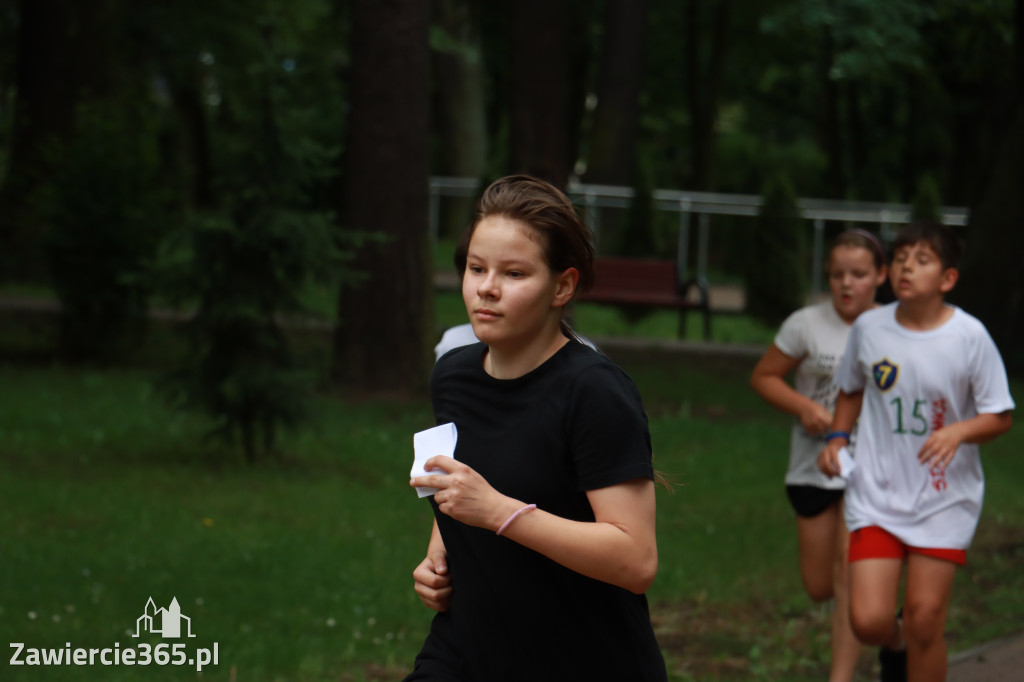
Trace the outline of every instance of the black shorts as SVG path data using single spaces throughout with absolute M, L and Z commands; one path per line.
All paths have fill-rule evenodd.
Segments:
M 812 518 L 818 516 L 834 503 L 842 499 L 845 489 L 828 489 L 805 485 L 786 485 L 786 492 L 791 505 L 798 516 L 806 518 Z

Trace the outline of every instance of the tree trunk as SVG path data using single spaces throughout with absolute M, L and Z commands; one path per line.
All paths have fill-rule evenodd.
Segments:
M 964 308 L 982 320 L 1004 355 L 1004 359 L 1018 371 L 1024 370 L 1024 353 L 1020 342 L 1024 331 L 1024 271 L 1020 266 L 1020 257 L 1024 252 L 1024 204 L 1020 200 L 1020 191 L 1024 184 L 1024 102 L 1019 96 L 1012 122 L 1005 134 L 984 198 L 972 212 L 967 232 L 962 276 L 954 293 L 955 300 L 961 300 Z
M 710 43 L 701 37 L 706 34 L 702 15 L 705 6 L 701 0 L 687 0 L 685 10 L 685 63 L 684 82 L 690 118 L 689 143 L 691 154 L 690 174 L 683 186 L 689 189 L 700 191 L 712 191 L 714 187 L 714 170 L 717 116 L 731 25 L 731 9 L 729 0 L 719 0 L 715 3 Z M 689 254 L 698 254 L 699 231 L 698 227 L 699 216 L 692 212 L 689 217 Z M 706 61 L 701 55 L 707 52 Z M 688 269 L 692 264 L 684 263 Z
M 345 228 L 380 235 L 382 239 L 369 241 L 360 250 L 353 264 L 365 275 L 357 281 L 347 280 L 340 289 L 332 373 L 337 382 L 358 389 L 379 393 L 424 387 L 430 367 L 428 336 L 432 328 L 431 277 L 428 244 L 428 32 L 428 4 L 417 0 L 355 0 L 351 6 L 352 63 L 351 80 L 352 109 L 346 153 Z
M 214 203 L 213 178 L 209 127 L 202 103 L 202 95 L 198 86 L 198 74 L 183 75 L 169 71 L 165 73 L 173 106 L 178 116 L 182 138 L 179 154 L 184 176 L 189 180 L 188 204 L 203 209 L 212 207 Z
M 1024 346 L 1020 343 L 1024 330 L 1024 270 L 1020 266 L 1020 257 L 1024 252 L 1024 204 L 1020 200 L 1020 191 L 1024 184 L 1024 44 L 1024 0 L 1017 0 L 1015 4 L 1015 23 L 1018 72 L 1014 113 L 1002 140 L 987 189 L 979 205 L 972 211 L 967 234 L 961 280 L 954 292 L 954 300 L 962 301 L 963 307 L 982 321 L 999 347 L 1007 366 L 1015 373 L 1024 372 Z
M 856 82 L 848 82 L 845 88 L 845 105 L 850 153 L 849 157 L 850 173 L 853 183 L 867 196 L 878 196 L 874 191 L 874 182 L 878 179 L 869 175 L 867 133 L 863 106 L 861 97 L 862 89 Z
M 839 85 L 831 74 L 835 51 L 835 41 L 827 29 L 824 34 L 825 47 L 819 72 L 823 91 L 820 129 L 821 146 L 827 160 L 827 167 L 825 177 L 827 198 L 846 199 L 845 153 L 842 138 L 841 104 L 840 104 L 841 93 Z
M 435 27 L 443 32 L 445 45 L 434 49 L 436 106 L 434 119 L 438 138 L 436 167 L 442 175 L 482 179 L 486 172 L 489 143 L 485 104 L 485 76 L 478 18 L 474 6 L 467 0 L 435 0 Z M 451 197 L 446 199 L 442 206 L 440 233 L 446 236 L 458 236 L 472 218 L 474 198 Z
M 608 0 L 605 8 L 604 33 L 600 76 L 597 92 L 598 96 L 590 142 L 585 179 L 587 183 L 632 186 L 636 161 L 636 144 L 639 125 L 640 94 L 643 80 L 645 38 L 647 33 L 648 7 L 646 0 Z
M 77 85 L 71 70 L 73 63 L 68 47 L 73 31 L 71 24 L 75 2 L 71 0 L 22 0 L 19 4 L 20 27 L 16 71 L 17 94 L 15 103 L 9 166 L 0 198 L 0 277 L 9 279 L 38 278 L 46 271 L 41 246 L 42 222 L 31 206 L 30 197 L 48 173 L 44 150 L 49 140 L 66 138 L 73 125 Z
M 17 92 L 14 113 L 11 155 L 4 185 L 0 192 L 0 279 L 42 279 L 47 270 L 43 249 L 44 225 L 32 203 L 33 195 L 51 173 L 53 144 L 65 142 L 73 133 L 76 107 L 83 100 L 103 98 L 115 90 L 121 65 L 118 48 L 125 7 L 121 0 L 106 0 L 96 3 L 83 3 L 72 0 L 20 0 L 18 9 L 20 24 L 16 73 Z
M 702 191 L 711 191 L 714 186 L 715 131 L 731 22 L 731 8 L 728 0 L 719 0 L 715 3 L 711 41 L 706 48 L 708 55 L 706 68 L 702 68 L 701 47 L 701 36 L 704 32 L 701 18 L 702 0 L 688 0 L 686 21 L 687 45 L 686 87 L 690 113 L 690 142 L 693 158 L 690 188 Z
M 922 155 L 919 145 L 922 109 L 921 104 L 923 98 L 922 85 L 919 78 L 913 74 L 908 76 L 902 94 L 907 112 L 905 119 L 895 123 L 904 127 L 903 148 L 900 180 L 901 196 L 903 200 L 912 201 L 922 170 L 920 162 Z M 850 145 L 851 163 L 854 169 L 854 178 L 860 181 L 858 160 L 863 156 L 863 144 L 855 138 Z
M 537 176 L 563 188 L 567 185 L 571 164 L 569 130 L 569 85 L 568 14 L 567 3 L 544 0 L 520 0 L 509 7 L 511 25 L 510 74 L 511 100 L 510 151 L 511 170 Z

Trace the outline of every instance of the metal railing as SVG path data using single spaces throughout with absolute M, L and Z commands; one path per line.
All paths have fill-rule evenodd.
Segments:
M 727 194 L 665 189 L 658 189 L 653 192 L 655 210 L 679 213 L 676 259 L 681 279 L 687 281 L 690 268 L 690 215 L 697 214 L 697 234 L 696 279 L 700 286 L 707 287 L 708 257 L 710 242 L 710 215 L 756 217 L 762 203 L 760 195 Z M 886 246 L 892 241 L 899 225 L 910 222 L 913 208 L 906 204 L 874 202 L 861 202 L 799 198 L 798 205 L 802 218 L 811 221 L 813 229 L 812 264 L 812 297 L 821 294 L 825 239 L 825 221 L 879 225 L 879 237 Z M 600 208 L 629 209 L 634 195 L 634 189 L 629 187 L 573 183 L 568 186 L 568 193 L 574 202 L 586 209 L 586 216 L 595 236 L 600 234 Z M 439 229 L 441 196 L 474 197 L 482 190 L 478 179 L 435 176 L 430 178 L 430 237 L 436 241 Z M 940 207 L 940 221 L 947 225 L 962 226 L 967 225 L 969 210 L 961 207 Z

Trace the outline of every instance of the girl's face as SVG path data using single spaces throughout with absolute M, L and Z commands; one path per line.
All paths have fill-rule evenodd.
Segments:
M 529 225 L 500 216 L 489 216 L 480 221 L 473 232 L 469 245 L 462 289 L 464 301 L 474 332 L 479 339 L 491 346 L 527 345 L 542 338 L 544 333 L 557 333 L 563 307 L 571 298 L 575 285 L 575 270 L 571 268 L 563 273 L 551 272 L 541 245 Z
M 872 253 L 867 248 L 847 245 L 838 245 L 830 253 L 829 280 L 834 308 L 841 318 L 850 325 L 863 312 L 873 307 L 876 289 L 885 281 L 886 273 L 885 267 L 876 267 Z

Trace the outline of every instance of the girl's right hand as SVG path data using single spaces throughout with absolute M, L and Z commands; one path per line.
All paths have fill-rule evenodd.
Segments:
M 413 570 L 414 588 L 421 600 L 428 608 L 440 612 L 447 612 L 450 606 L 452 587 L 447 565 L 446 552 L 442 550 L 429 551 L 427 557 Z
M 809 405 L 801 411 L 799 416 L 802 426 L 807 433 L 812 436 L 816 436 L 826 433 L 830 427 L 833 419 L 832 413 L 825 407 L 817 402 L 809 401 Z

